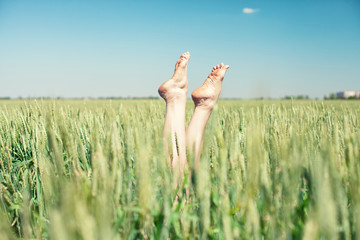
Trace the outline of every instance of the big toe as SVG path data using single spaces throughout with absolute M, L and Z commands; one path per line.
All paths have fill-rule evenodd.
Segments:
M 229 67 L 229 65 L 224 65 L 226 64 L 221 63 L 219 67 L 219 69 L 225 71 L 226 73 L 226 71 Z
M 180 56 L 181 61 L 182 60 L 189 60 L 190 58 L 190 53 L 188 52 L 186 52 L 184 53 Z
M 186 53 L 183 53 L 180 57 L 178 61 L 179 66 L 185 67 L 187 64 L 190 58 L 190 53 L 188 52 L 184 52 Z
M 216 66 L 215 68 L 214 66 L 215 70 L 213 68 L 212 74 L 215 76 L 221 78 L 219 79 L 223 79 L 226 73 L 228 68 L 229 68 L 229 65 L 226 65 L 222 63 L 221 64 Z

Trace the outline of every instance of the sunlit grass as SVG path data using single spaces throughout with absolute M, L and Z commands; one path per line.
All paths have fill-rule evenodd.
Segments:
M 178 184 L 173 183 L 178 180 L 169 169 L 163 146 L 162 134 L 165 106 L 161 100 L 132 100 L 50 101 L 0 101 L 0 239 L 34 238 L 39 239 L 179 239 L 187 238 L 242 239 L 356 239 L 360 236 L 360 104 L 356 101 L 221 101 L 212 114 L 205 134 L 204 149 L 198 172 L 192 174 L 191 180 Z M 186 120 L 191 119 L 192 105 L 188 102 Z M 173 203 L 178 193 L 178 204 Z

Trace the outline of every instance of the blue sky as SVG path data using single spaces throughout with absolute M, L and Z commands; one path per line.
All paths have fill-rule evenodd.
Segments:
M 322 97 L 329 93 L 344 90 L 360 90 L 360 0 L 246 1 L 211 1 L 207 0 L 159 1 L 126 0 L 122 1 L 90 1 L 0 0 L 0 96 L 23 97 L 48 96 L 52 97 L 147 96 L 157 96 L 157 87 L 172 75 L 174 64 L 182 52 L 190 51 L 191 57 L 189 64 L 189 93 L 202 84 L 214 65 L 223 62 L 231 66 L 224 80 L 222 97 L 253 98 L 262 96 L 276 98 L 286 95 L 307 94 L 311 97 Z

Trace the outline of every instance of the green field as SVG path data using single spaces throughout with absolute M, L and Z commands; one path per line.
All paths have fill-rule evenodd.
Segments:
M 163 146 L 162 133 L 165 105 L 161 100 L 76 100 L 16 101 L 0 101 L 0 239 L 141 239 L 343 239 L 360 239 L 360 102 L 354 101 L 221 101 L 214 110 L 206 130 L 202 158 L 198 172 L 186 172 L 192 179 L 175 184 L 178 180 L 169 168 Z M 187 106 L 187 123 L 191 116 L 193 106 L 190 101 Z M 192 155 L 187 157 L 191 166 L 193 161 Z M 178 194 L 178 202 L 173 203 Z

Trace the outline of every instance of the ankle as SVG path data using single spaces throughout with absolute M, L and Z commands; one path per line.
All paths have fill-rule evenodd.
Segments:
M 183 102 L 185 103 L 186 101 L 186 91 L 182 92 L 180 92 L 165 94 L 164 99 L 167 104 Z
M 214 107 L 215 106 L 209 105 L 197 105 L 195 104 L 194 114 L 196 112 L 197 114 L 205 116 L 210 116 Z

